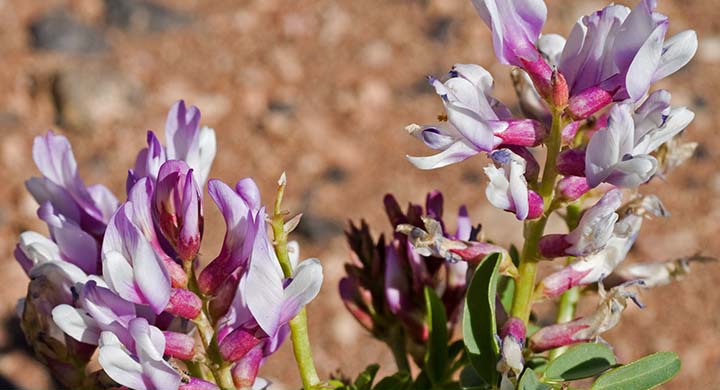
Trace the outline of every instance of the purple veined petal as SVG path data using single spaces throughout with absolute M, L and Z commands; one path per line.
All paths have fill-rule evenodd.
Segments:
M 653 77 L 653 82 L 662 79 L 674 73 L 686 65 L 694 56 L 698 47 L 697 33 L 693 30 L 685 30 L 664 41 L 663 52 L 661 56 L 659 65 Z
M 56 306 L 52 311 L 53 320 L 58 327 L 69 336 L 78 341 L 88 344 L 97 345 L 99 340 L 101 331 L 96 322 L 93 318 L 86 314 L 83 310 L 75 308 L 67 304 Z
M 537 55 L 534 45 L 538 38 L 547 16 L 547 9 L 543 0 L 513 0 L 507 1 L 485 0 L 472 0 L 479 15 L 492 30 L 494 47 L 496 56 L 501 63 L 522 66 L 520 58 L 534 60 Z
M 481 66 L 474 64 L 455 64 L 449 74 L 451 78 L 444 84 L 447 88 L 454 92 L 459 101 L 463 102 L 481 117 L 487 120 L 506 120 L 512 117 L 512 115 L 507 107 L 491 96 L 493 89 L 494 81 L 490 73 Z M 471 98 L 472 104 L 461 97 L 456 88 L 468 88 L 466 81 L 475 88 L 469 93 L 464 95 Z
M 138 357 L 143 370 L 143 376 L 149 388 L 162 389 L 177 389 L 180 383 L 180 374 L 167 362 L 162 357 L 165 347 L 165 338 L 162 332 L 158 328 L 149 325 L 146 319 L 142 318 L 136 318 L 130 322 L 129 330 L 135 342 L 135 351 Z
M 62 215 L 56 213 L 52 206 L 49 202 L 42 205 L 38 210 L 38 216 L 47 223 L 50 232 L 60 251 L 63 260 L 67 261 L 76 265 L 89 274 L 96 274 L 98 270 L 98 245 L 96 240 L 73 221 L 67 219 Z
M 447 126 L 442 125 L 428 126 L 420 126 L 415 124 L 412 124 L 406 127 L 409 134 L 421 140 L 428 147 L 435 150 L 444 150 L 451 146 L 453 143 L 458 141 L 458 136 L 451 134 Z
M 464 141 L 459 140 L 450 145 L 449 147 L 441 152 L 434 155 L 423 157 L 406 156 L 407 160 L 417 168 L 424 170 L 428 170 L 440 168 L 463 161 L 479 153 L 479 152 Z
M 166 122 L 165 131 L 167 146 L 167 155 L 168 159 L 172 159 L 185 160 L 193 148 L 199 141 L 199 130 L 200 112 L 197 107 L 193 106 L 186 108 L 184 100 L 178 100 L 171 108 L 168 114 Z
M 633 114 L 633 118 L 635 125 L 635 152 L 638 152 L 638 146 L 642 144 L 647 144 L 650 137 L 644 136 L 653 130 L 663 126 L 671 111 L 670 107 L 671 95 L 667 90 L 656 90 L 650 94 L 644 102 L 637 108 Z M 646 153 L 641 150 L 640 153 Z
M 112 192 L 105 186 L 100 184 L 87 187 L 87 190 L 95 205 L 100 211 L 104 221 L 108 221 L 119 205 L 119 202 Z
M 65 189 L 61 187 L 44 177 L 40 178 L 35 177 L 26 181 L 25 186 L 39 205 L 47 203 L 51 203 L 56 211 L 64 216 L 68 219 L 78 222 L 81 218 L 81 213 L 77 204 L 70 193 Z
M 108 287 L 114 291 L 123 298 L 133 302 L 143 302 L 143 297 L 136 287 L 134 281 L 134 273 L 131 265 L 122 253 L 114 251 L 110 251 L 103 254 L 103 277 Z
M 634 152 L 644 154 L 648 154 L 653 152 L 658 149 L 661 145 L 671 140 L 691 123 L 695 116 L 693 112 L 684 107 L 670 109 L 669 113 L 663 117 L 663 123 L 656 127 L 646 132 L 644 136 L 636 140 L 636 146 Z
M 111 331 L 119 337 L 122 342 L 129 344 L 130 340 L 130 336 L 126 330 L 132 320 L 137 317 L 135 306 L 130 302 L 123 299 L 114 293 L 109 289 L 99 286 L 93 281 L 88 281 L 80 292 L 78 302 L 88 315 L 92 317 L 99 328 L 104 331 Z
M 241 179 L 237 182 L 235 187 L 236 191 L 244 201 L 249 208 L 255 212 L 257 212 L 262 206 L 260 190 L 255 182 L 251 177 Z
M 614 189 L 605 194 L 600 200 L 583 214 L 576 228 L 565 237 L 565 241 L 569 243 L 569 247 L 565 249 L 565 253 L 575 256 L 585 256 L 596 253 L 604 248 L 611 237 L 612 236 L 615 224 L 619 217 L 615 211 L 621 206 L 622 200 L 622 191 Z
M 61 260 L 61 255 L 60 250 L 55 242 L 41 234 L 33 231 L 27 231 L 20 234 L 18 247 L 26 257 L 30 260 L 32 265 L 35 265 L 50 261 L 56 261 Z
M 301 309 L 316 297 L 320 290 L 323 279 L 323 271 L 319 259 L 312 258 L 301 262 L 293 272 L 289 285 L 284 290 L 283 295 L 283 305 L 280 319 L 280 323 L 286 323 L 296 316 Z
M 616 164 L 605 180 L 606 182 L 622 188 L 635 188 L 644 183 L 650 180 L 657 170 L 658 166 L 658 162 L 654 157 L 646 155 L 639 155 L 624 160 Z
M 628 68 L 625 80 L 625 88 L 629 97 L 634 101 L 640 100 L 648 91 L 653 80 L 656 70 L 659 66 L 663 48 L 663 39 L 668 26 L 660 25 L 654 30 L 645 43 L 641 46 L 632 62 Z
M 133 255 L 133 273 L 135 282 L 145 301 L 137 303 L 147 303 L 153 310 L 157 314 L 161 313 L 168 304 L 170 296 L 171 282 L 168 273 L 161 260 L 154 251 L 147 241 L 140 239 Z
M 65 137 L 55 135 L 51 130 L 44 136 L 39 136 L 35 138 L 32 151 L 33 159 L 44 177 L 56 185 L 66 190 L 72 197 L 77 204 L 82 214 L 77 222 L 84 227 L 101 231 L 105 221 L 101 212 L 95 205 L 82 180 L 78 175 L 77 166 L 69 141 Z
M 131 389 L 144 390 L 150 390 L 145 381 L 143 375 L 143 368 L 141 364 L 131 357 L 117 338 L 112 332 L 102 332 L 99 345 L 100 345 L 98 359 L 101 366 L 107 375 L 116 382 Z
M 586 151 L 585 174 L 591 187 L 595 187 L 607 179 L 612 171 L 612 167 L 619 162 L 627 155 L 632 153 L 633 145 L 634 122 L 631 115 L 631 107 L 626 104 L 616 104 L 610 111 L 607 128 L 600 130 L 593 135 L 588 144 Z
M 210 180 L 208 184 L 208 192 L 224 217 L 227 229 L 223 246 L 232 251 L 234 255 L 241 255 L 238 251 L 242 251 L 242 245 L 250 228 L 253 223 L 250 217 L 251 206 L 246 202 L 244 198 L 227 185 L 219 180 Z M 248 185 L 245 181 L 243 186 Z M 248 199 L 253 199 L 249 196 Z
M 284 296 L 283 287 L 284 276 L 266 231 L 265 210 L 261 209 L 255 221 L 255 236 L 253 240 L 252 253 L 250 258 L 246 284 L 247 304 L 250 311 L 262 330 L 269 335 L 274 335 L 280 326 Z M 256 292 L 263 291 L 262 295 Z
M 179 386 L 179 390 L 221 390 L 216 384 L 195 377 L 191 377 L 185 382 L 181 382 Z
M 655 33 L 656 27 L 663 27 L 664 29 L 660 38 L 661 42 L 668 24 L 668 17 L 655 12 L 656 1 L 652 0 L 641 0 L 632 10 L 625 19 L 619 29 L 618 33 L 622 38 L 615 41 L 613 46 L 616 64 L 621 69 L 627 69 L 642 46 L 646 44 L 650 36 Z

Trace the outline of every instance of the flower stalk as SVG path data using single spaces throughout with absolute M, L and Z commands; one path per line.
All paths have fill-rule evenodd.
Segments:
M 307 324 L 307 314 L 304 307 L 289 323 L 295 359 L 299 370 L 304 389 L 308 390 L 315 389 L 320 382 L 313 360 Z M 287 242 L 287 238 L 288 232 L 285 227 L 285 217 L 288 213 L 282 210 L 282 201 L 286 185 L 286 177 L 284 172 L 278 182 L 278 187 L 276 199 L 274 206 L 274 211 L 270 222 L 272 227 L 274 240 L 273 245 L 283 273 L 286 278 L 292 277 L 293 269 L 288 251 Z
M 553 201 L 554 187 L 558 174 L 556 166 L 556 162 L 561 146 L 561 133 L 563 126 L 562 110 L 553 109 L 552 124 L 547 144 L 547 155 L 538 194 L 543 198 L 545 210 L 542 216 L 538 220 L 525 221 L 524 232 L 525 241 L 523 246 L 519 268 L 519 275 L 516 281 L 516 289 L 513 300 L 511 315 L 520 319 L 527 325 L 530 314 L 537 270 L 537 265 L 541 258 L 538 249 L 538 243 L 544 232 L 548 217 L 556 205 Z

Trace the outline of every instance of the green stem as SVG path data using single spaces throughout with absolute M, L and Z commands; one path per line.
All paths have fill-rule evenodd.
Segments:
M 308 331 L 306 311 L 304 307 L 289 323 L 294 354 L 303 385 L 304 390 L 314 389 L 319 385 L 320 380 L 314 365 Z M 287 232 L 285 230 L 285 222 L 284 217 L 286 213 L 282 211 L 281 206 L 285 188 L 285 176 L 284 173 L 280 180 L 271 224 L 274 236 L 274 240 L 273 245 L 285 278 L 292 276 L 293 271 L 287 247 Z
M 202 309 L 200 313 L 196 318 L 192 320 L 196 327 L 200 336 L 201 342 L 205 351 L 205 355 L 208 360 L 207 365 L 211 372 L 216 384 L 223 390 L 236 390 L 232 377 L 230 363 L 224 361 L 220 353 L 218 344 L 214 329 L 209 320 L 209 316 L 207 311 L 208 305 L 207 298 L 200 291 L 197 281 L 192 262 L 185 262 L 184 265 L 185 270 L 189 277 L 188 289 L 196 294 L 202 301 Z
M 553 110 L 553 119 L 549 137 L 547 143 L 547 155 L 544 166 L 542 179 L 537 193 L 543 198 L 545 210 L 543 216 L 536 220 L 524 222 L 524 236 L 525 240 L 522 251 L 519 268 L 519 274 L 516 280 L 516 287 L 511 312 L 512 316 L 519 318 L 527 324 L 530 314 L 537 270 L 537 265 L 541 258 L 538 249 L 538 243 L 544 232 L 548 217 L 553 208 L 553 193 L 558 173 L 556 166 L 557 157 L 560 151 L 561 141 L 561 133 L 563 125 L 562 114 L 561 110 Z

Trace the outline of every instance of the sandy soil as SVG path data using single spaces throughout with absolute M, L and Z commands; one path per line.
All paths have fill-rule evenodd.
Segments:
M 0 375 L 17 388 L 49 388 L 48 377 L 23 346 L 13 319 L 15 301 L 25 294 L 26 278 L 11 256 L 18 232 L 46 229 L 35 217 L 35 205 L 22 183 L 37 172 L 29 156 L 32 138 L 52 127 L 72 140 L 85 182 L 106 184 L 118 194 L 124 190 L 125 172 L 144 143 L 147 128 L 162 132 L 167 109 L 179 97 L 201 108 L 204 123 L 216 129 L 220 148 L 211 176 L 231 182 L 253 175 L 269 203 L 276 179 L 284 169 L 289 177 L 288 208 L 305 214 L 311 223 L 300 237 L 304 255 L 322 258 L 327 279 L 319 298 L 309 306 L 311 336 L 322 377 L 340 368 L 352 376 L 369 363 L 379 361 L 387 372 L 393 367 L 390 353 L 364 333 L 344 309 L 335 290 L 348 254 L 341 232 L 348 219 L 368 218 L 376 232 L 390 229 L 382 213 L 382 194 L 392 192 L 402 201 L 421 201 L 427 191 L 436 188 L 445 192 L 448 211 L 467 203 L 474 221 L 483 223 L 487 237 L 505 244 L 520 241 L 520 227 L 512 217 L 489 207 L 484 197 L 483 156 L 445 169 L 422 173 L 405 161 L 404 155 L 428 152 L 402 129 L 410 122 L 433 122 L 442 105 L 424 81 L 425 74 L 443 75 L 453 63 L 478 63 L 488 68 L 496 78 L 498 98 L 515 108 L 508 68 L 495 63 L 489 33 L 466 0 L 307 0 L 292 2 L 277 0 L 162 1 L 193 20 L 161 32 L 128 31 L 105 25 L 102 0 L 0 1 L 0 169 L 0 260 L 4 266 L 0 276 L 0 316 L 8 325 L 0 333 Z M 685 139 L 702 142 L 698 155 L 663 182 L 656 180 L 642 190 L 659 194 L 673 216 L 647 223 L 630 260 L 657 261 L 696 253 L 719 254 L 720 192 L 718 114 L 712 107 L 720 103 L 720 1 L 663 0 L 659 10 L 671 16 L 671 33 L 694 27 L 700 36 L 700 50 L 691 65 L 656 87 L 672 88 L 674 105 L 687 105 L 698 114 Z M 621 325 L 606 335 L 624 362 L 658 350 L 678 351 L 684 370 L 666 389 L 720 388 L 720 295 L 720 266 L 699 266 L 685 281 L 643 294 L 646 310 L 628 309 Z M 81 22 L 96 27 L 107 43 L 107 50 L 83 55 L 31 49 L 29 25 L 55 8 L 63 8 Z M 567 34 L 575 18 L 603 6 L 603 1 L 550 1 L 550 21 L 545 31 Z M 281 390 L 299 385 L 288 344 L 261 369 Z M 224 228 L 219 213 L 208 203 L 203 251 L 210 259 L 218 251 Z M 83 114 L 59 124 L 56 103 L 62 93 L 79 97 L 69 105 Z M 546 264 L 545 273 L 557 265 Z

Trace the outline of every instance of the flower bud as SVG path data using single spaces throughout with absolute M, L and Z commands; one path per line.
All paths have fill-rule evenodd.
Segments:
M 184 161 L 176 160 L 170 160 L 163 164 L 160 169 L 154 199 L 153 213 L 162 234 L 183 261 L 192 261 L 199 250 L 203 230 L 202 197 L 199 187 L 193 178 L 193 172 Z
M 259 368 L 263 358 L 262 348 L 259 345 L 248 352 L 245 357 L 236 363 L 233 367 L 231 373 L 235 386 L 239 388 L 252 388 L 256 380 Z
M 551 90 L 549 100 L 554 107 L 562 109 L 568 104 L 569 90 L 567 82 L 565 78 L 557 69 L 553 69 L 551 80 Z
M 566 251 L 572 244 L 566 241 L 566 234 L 550 234 L 544 236 L 539 240 L 538 244 L 538 248 L 542 256 L 549 259 L 564 256 Z
M 568 176 L 563 178 L 558 182 L 557 186 L 557 190 L 561 197 L 565 200 L 570 201 L 574 201 L 578 199 L 590 190 L 590 188 L 585 177 L 572 176 Z
M 527 219 L 531 220 L 536 219 L 542 216 L 544 212 L 544 202 L 541 196 L 534 191 L 530 190 L 528 192 L 528 212 Z
M 589 88 L 570 98 L 568 102 L 567 111 L 573 119 L 578 120 L 584 119 L 595 113 L 605 107 L 613 101 L 613 94 L 597 86 Z
M 193 337 L 183 333 L 168 331 L 163 331 L 163 335 L 165 336 L 165 346 L 164 355 L 183 360 L 189 360 L 193 358 L 195 354 L 195 341 Z
M 507 120 L 508 126 L 504 131 L 495 133 L 496 136 L 502 139 L 502 144 L 522 146 L 535 146 L 539 145 L 544 141 L 548 134 L 547 129 L 538 121 L 526 119 Z
M 165 310 L 170 313 L 187 319 L 194 319 L 199 315 L 202 307 L 202 302 L 196 294 L 186 289 L 180 288 L 173 288 L 170 295 L 170 299 Z
M 585 150 L 579 149 L 568 149 L 561 152 L 558 156 L 556 164 L 559 173 L 566 176 L 585 176 Z
M 251 332 L 243 328 L 239 328 L 234 330 L 222 339 L 219 346 L 220 353 L 224 360 L 232 362 L 240 360 L 262 341 Z
M 501 343 L 501 359 L 497 365 L 497 370 L 502 373 L 505 374 L 511 371 L 516 375 L 519 375 L 523 368 L 524 364 L 523 353 L 523 349 L 526 333 L 526 328 L 523 321 L 515 317 L 510 317 L 505 323 L 500 333 Z

